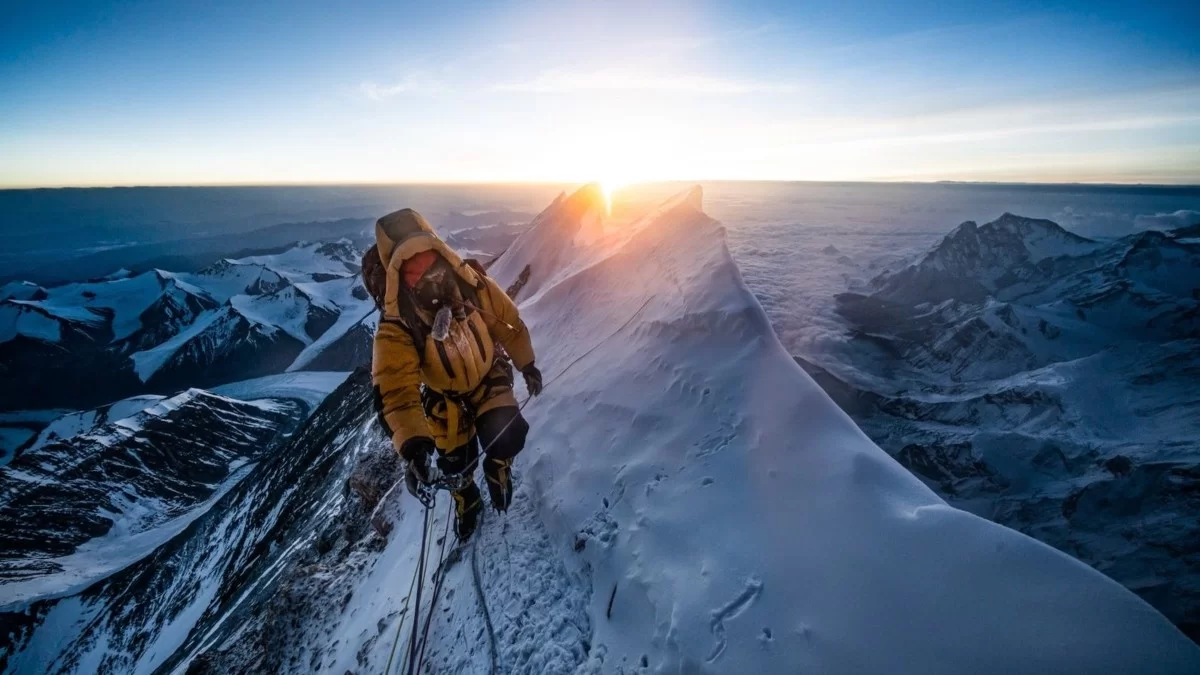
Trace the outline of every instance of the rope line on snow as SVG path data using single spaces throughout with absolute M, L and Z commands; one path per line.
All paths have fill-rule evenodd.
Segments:
M 413 615 L 414 619 L 410 632 L 409 646 L 406 661 L 407 666 L 406 671 L 407 675 L 413 675 L 415 663 L 414 657 L 416 652 L 417 636 L 421 607 L 421 596 L 425 580 L 424 576 L 427 563 L 427 549 L 428 537 L 430 529 L 429 524 L 431 520 L 431 509 L 427 507 L 425 511 L 426 526 L 423 530 L 420 553 L 417 569 L 418 584 L 416 594 L 416 605 Z
M 478 545 L 472 547 L 472 569 L 474 585 L 482 611 L 489 638 L 489 645 L 491 660 L 491 675 L 496 675 L 499 670 L 498 666 L 499 656 L 493 624 L 482 587 L 481 578 L 478 561 Z
M 450 522 L 454 509 L 452 501 L 447 516 L 446 524 L 439 553 L 439 563 L 434 573 L 436 578 L 431 604 L 425 620 L 417 661 L 416 671 L 419 671 L 424 662 L 425 651 L 427 646 L 430 627 L 438 601 L 446 572 L 445 568 L 446 556 L 446 544 L 449 537 Z
M 404 623 L 407 618 L 410 601 L 412 596 L 416 581 L 416 575 L 414 575 L 410 584 L 410 587 L 405 598 L 405 603 L 400 615 L 400 620 L 397 626 L 396 632 L 385 671 L 385 675 L 390 675 L 391 669 L 394 659 L 400 636 Z

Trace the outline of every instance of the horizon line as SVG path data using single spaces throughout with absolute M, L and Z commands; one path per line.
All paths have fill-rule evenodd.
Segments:
M 592 183 L 605 183 L 600 180 L 433 180 L 428 181 L 330 181 L 258 182 L 138 183 L 120 184 L 0 185 L 0 191 L 140 189 L 253 188 L 309 187 L 426 187 L 477 186 L 500 187 L 585 185 Z M 960 180 L 954 179 L 921 180 L 903 179 L 864 179 L 842 180 L 800 179 L 685 179 L 640 180 L 622 184 L 615 190 L 623 190 L 630 187 L 686 183 L 691 184 L 720 183 L 839 184 L 914 185 L 972 185 L 1094 187 L 1196 188 L 1200 190 L 1200 182 L 1053 181 Z

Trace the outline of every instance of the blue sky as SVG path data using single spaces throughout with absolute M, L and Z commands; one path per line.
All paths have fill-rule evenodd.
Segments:
M 575 3 L 225 2 L 47 1 L 5 7 L 0 32 L 0 186 L 335 182 L 608 181 L 613 183 L 670 179 L 969 180 L 1200 183 L 1200 3 L 943 3 L 937 2 Z

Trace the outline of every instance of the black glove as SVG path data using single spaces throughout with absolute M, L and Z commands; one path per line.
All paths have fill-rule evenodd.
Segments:
M 434 444 L 431 439 L 424 437 L 415 437 L 407 440 L 401 445 L 400 454 L 408 463 L 405 475 L 406 488 L 414 496 L 419 496 L 419 487 L 423 484 L 428 484 L 430 475 L 430 466 L 429 459 L 434 450 Z
M 543 389 L 543 378 L 539 369 L 532 363 L 531 363 L 521 370 L 524 377 L 528 392 L 533 396 L 539 396 Z

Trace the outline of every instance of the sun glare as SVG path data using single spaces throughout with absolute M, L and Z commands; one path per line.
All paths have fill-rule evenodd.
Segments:
M 598 181 L 604 196 L 606 212 L 610 216 L 612 213 L 613 195 L 616 190 L 624 186 L 627 182 L 613 179 L 602 179 Z

